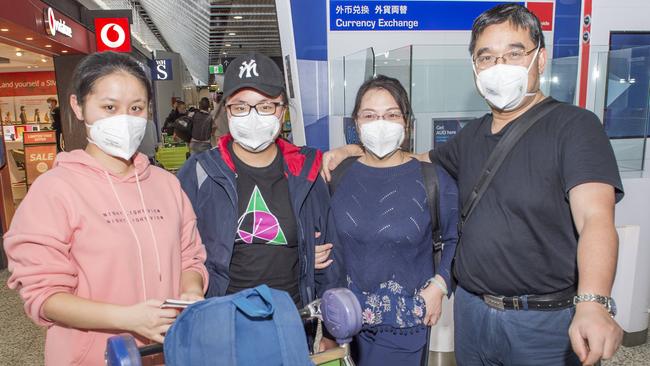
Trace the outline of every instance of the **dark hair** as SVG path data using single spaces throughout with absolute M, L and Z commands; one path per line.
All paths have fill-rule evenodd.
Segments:
M 210 106 L 210 102 L 208 98 L 206 97 L 204 97 L 200 99 L 199 104 L 199 109 L 202 110 L 209 110 Z
M 73 74 L 72 83 L 72 94 L 75 94 L 80 105 L 84 103 L 86 96 L 91 93 L 95 83 L 101 78 L 116 72 L 125 72 L 131 75 L 140 81 L 146 89 L 147 95 L 147 101 L 151 100 L 152 93 L 150 80 L 144 70 L 135 59 L 126 54 L 107 51 L 108 52 L 95 53 L 88 55 L 77 65 Z
M 361 102 L 364 96 L 369 90 L 376 89 L 383 89 L 390 93 L 398 105 L 402 114 L 405 116 L 405 120 L 407 127 L 410 125 L 410 121 L 413 115 L 407 92 L 400 82 L 399 80 L 383 75 L 376 75 L 376 76 L 364 82 L 359 89 L 356 96 L 354 108 L 352 113 L 352 117 L 355 121 L 361 105 Z
M 475 48 L 477 39 L 488 26 L 497 24 L 501 24 L 507 21 L 517 29 L 522 28 L 528 30 L 530 38 L 537 47 L 538 43 L 540 49 L 545 48 L 545 43 L 541 25 L 539 19 L 525 7 L 520 4 L 509 3 L 496 6 L 480 14 L 473 22 L 469 52 L 473 55 Z

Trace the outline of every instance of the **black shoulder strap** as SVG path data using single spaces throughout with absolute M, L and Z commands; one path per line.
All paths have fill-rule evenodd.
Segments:
M 433 234 L 434 260 L 435 268 L 438 268 L 441 260 L 442 244 L 443 244 L 441 227 L 439 206 L 440 202 L 439 189 L 439 182 L 435 164 L 427 162 L 421 162 L 421 171 L 422 171 L 429 210 L 431 218 Z
M 336 188 L 345 174 L 349 167 L 360 157 L 355 156 L 354 157 L 350 157 L 342 161 L 331 173 L 331 177 L 329 185 L 330 196 L 333 196 Z
M 526 114 L 518 119 L 504 135 L 488 158 L 482 169 L 482 173 L 467 200 L 463 203 L 460 221 L 459 222 L 459 236 L 462 232 L 462 228 L 483 196 L 492 180 L 505 159 L 524 134 L 537 122 L 561 104 L 555 100 L 550 102 L 541 102 L 546 104 L 538 107 L 534 114 L 530 113 Z

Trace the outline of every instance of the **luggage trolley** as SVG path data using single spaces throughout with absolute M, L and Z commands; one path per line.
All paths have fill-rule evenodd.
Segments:
M 342 287 L 325 291 L 322 298 L 314 301 L 298 311 L 302 319 L 319 319 L 338 343 L 340 347 L 311 355 L 310 358 L 315 365 L 330 366 L 340 365 L 345 366 L 355 366 L 350 355 L 350 343 L 353 336 L 360 332 L 362 324 L 362 315 L 360 305 L 354 294 L 349 290 Z M 142 366 L 142 357 L 163 353 L 163 344 L 153 344 L 138 348 L 134 337 L 128 333 L 108 338 L 105 357 L 107 366 Z

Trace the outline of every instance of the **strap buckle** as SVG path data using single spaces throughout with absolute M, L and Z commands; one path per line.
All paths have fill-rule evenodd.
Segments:
M 504 296 L 483 295 L 483 299 L 486 304 L 490 307 L 499 310 L 504 311 L 505 309 Z

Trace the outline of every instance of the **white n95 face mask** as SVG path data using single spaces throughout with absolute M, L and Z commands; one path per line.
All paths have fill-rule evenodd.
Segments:
M 97 120 L 92 125 L 86 124 L 89 129 L 89 134 L 88 141 L 96 145 L 106 154 L 128 160 L 134 155 L 143 140 L 145 133 L 147 121 L 145 118 L 122 114 Z
M 382 120 L 377 120 L 362 124 L 359 129 L 360 131 L 360 139 L 364 146 L 376 156 L 381 159 L 396 151 L 401 145 L 405 137 L 405 127 L 399 123 Z
M 494 107 L 500 110 L 507 111 L 516 109 L 521 103 L 526 96 L 533 96 L 537 93 L 528 93 L 528 74 L 537 57 L 539 50 L 539 46 L 533 59 L 528 67 L 504 64 L 498 64 L 493 66 L 478 73 L 473 62 L 472 64 L 476 78 L 476 84 L 479 91 L 484 98 Z
M 229 120 L 229 129 L 235 141 L 243 148 L 251 152 L 259 152 L 265 150 L 278 136 L 280 129 L 280 123 L 279 118 L 274 115 L 260 116 L 255 110 L 251 110 L 248 116 L 232 116 Z

